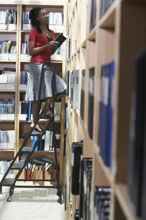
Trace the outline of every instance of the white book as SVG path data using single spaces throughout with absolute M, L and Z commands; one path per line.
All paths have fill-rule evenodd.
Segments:
M 7 114 L 6 118 L 7 117 L 6 121 L 7 120 L 14 120 L 15 116 L 14 114 Z
M 14 91 L 16 86 L 15 84 L 7 84 L 6 90 L 7 89 L 9 91 Z
M 0 24 L 0 30 L 7 30 L 8 26 L 7 28 L 7 24 Z
M 15 130 L 7 130 L 8 138 L 8 143 L 14 143 L 15 141 Z
M 8 61 L 8 54 L 6 53 L 2 53 L 1 56 L 2 56 L 2 60 L 4 60 Z
M 7 149 L 9 149 L 13 150 L 14 148 L 14 143 L 7 143 Z
M 7 75 L 7 83 L 10 84 L 15 84 L 15 79 L 16 75 L 14 74 L 11 74 Z
M 51 146 L 52 148 L 53 140 L 53 133 L 54 132 L 50 131 L 50 143 L 49 148 Z
M 54 14 L 55 13 L 51 12 L 49 14 L 49 24 L 55 24 L 53 23 L 54 21 Z
M 8 30 L 12 31 L 16 30 L 17 26 L 16 28 L 16 24 L 8 24 Z
M 46 131 L 45 138 L 44 151 L 49 151 L 50 143 L 50 131 Z
M 31 30 L 31 24 L 23 24 L 23 30 Z
M 8 143 L 0 143 L 0 149 L 3 150 L 7 150 L 8 148 Z
M 16 54 L 12 53 L 9 53 L 8 56 L 8 60 L 12 61 L 16 61 Z
M 1 164 L 1 174 L 5 174 L 6 171 L 8 167 L 7 161 L 1 161 L 0 166 Z

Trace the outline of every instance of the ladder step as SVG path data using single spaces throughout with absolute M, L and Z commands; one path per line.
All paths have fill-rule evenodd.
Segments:
M 13 185 L 13 184 L 15 180 L 15 178 L 8 178 L 4 179 L 4 181 L 0 184 L 3 186 L 9 186 Z
M 22 152 L 23 152 L 27 153 L 28 151 L 28 153 L 31 152 L 32 152 L 33 148 L 33 147 L 24 146 L 21 151 Z
M 22 168 L 24 164 L 25 163 L 14 163 L 12 167 L 10 168 L 13 169 L 18 170 Z
M 33 130 L 31 134 L 31 136 L 41 136 L 46 133 L 44 132 L 46 131 L 41 131 Z

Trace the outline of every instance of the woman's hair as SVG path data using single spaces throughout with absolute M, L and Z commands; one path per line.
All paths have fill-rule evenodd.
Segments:
M 31 20 L 31 24 L 33 28 L 37 28 L 35 29 L 40 33 L 42 33 L 42 31 L 40 27 L 39 22 L 37 19 L 38 14 L 39 14 L 42 9 L 42 8 L 37 7 L 32 9 L 31 10 L 29 14 L 29 19 Z M 49 30 L 48 25 L 46 25 L 48 30 Z

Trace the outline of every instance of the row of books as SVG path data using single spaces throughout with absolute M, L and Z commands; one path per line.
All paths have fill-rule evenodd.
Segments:
M 115 0 L 101 0 L 100 11 L 100 17 L 102 17 L 111 5 L 114 1 Z
M 0 174 L 3 174 L 1 175 L 5 174 L 5 173 L 10 165 L 12 161 L 0 161 Z M 9 173 L 11 176 L 11 178 L 13 174 L 13 170 L 10 170 Z
M 13 130 L 5 130 L 7 131 L 0 130 L 0 149 L 14 149 L 15 137 L 15 131 Z
M 6 101 L 0 101 L 0 114 L 14 114 L 15 112 L 15 102 L 13 101 L 8 101 L 10 102 Z
M 41 164 L 41 163 L 34 162 L 35 160 L 32 161 L 32 163 L 28 163 L 24 170 L 23 171 L 20 177 L 20 179 L 35 180 L 45 180 L 43 179 L 50 180 L 48 179 L 55 180 L 56 178 L 56 169 L 54 163 L 46 162 L 49 160 L 46 158 L 42 158 L 39 160 L 46 163 Z M 36 160 L 37 162 L 37 157 Z
M 101 77 L 100 97 L 100 101 L 99 106 L 100 104 L 99 114 L 98 145 L 100 149 L 100 154 L 102 158 L 105 165 L 109 167 L 111 167 L 112 155 L 112 134 L 113 128 L 112 130 L 113 124 L 113 102 L 114 80 L 114 61 L 111 61 L 111 62 L 103 64 L 101 67 Z M 70 73 L 70 71 L 67 71 L 66 75 L 67 91 L 66 93 L 68 97 L 70 95 L 70 103 L 72 108 L 74 109 L 78 109 L 79 107 L 79 70 L 75 70 Z M 89 68 L 89 73 L 88 96 L 88 130 L 89 136 L 92 140 L 93 136 L 94 113 L 94 99 L 95 93 L 94 95 L 95 73 L 95 69 L 96 68 L 93 67 Z M 85 91 L 85 70 L 84 68 L 81 72 L 81 77 L 80 110 L 80 115 L 83 121 L 84 119 L 84 113 Z M 69 93 L 70 90 L 70 94 Z
M 55 31 L 57 31 L 62 32 L 63 30 L 63 14 L 60 12 L 48 12 L 48 14 L 49 28 Z M 31 30 L 31 26 L 29 16 L 29 12 L 27 11 L 23 11 L 22 14 L 22 30 Z
M 0 30 L 16 30 L 16 10 L 12 9 L 8 9 L 4 11 L 0 11 Z
M 110 219 L 110 210 L 111 206 L 110 208 L 111 200 L 111 187 L 100 186 L 96 186 L 94 190 L 94 219 L 102 220 L 106 220 Z
M 128 189 L 131 199 L 131 200 L 135 207 L 135 211 L 136 215 L 142 219 L 146 219 L 146 186 L 145 188 L 146 182 L 146 85 L 145 87 L 146 81 L 146 77 L 145 73 L 146 69 L 146 50 L 145 50 L 136 55 L 135 64 L 134 81 L 134 85 L 133 90 L 131 94 L 131 112 L 130 135 L 130 145 L 129 158 L 128 181 Z
M 0 40 L 0 52 L 1 56 L 3 54 L 10 54 L 8 53 L 12 54 L 16 54 L 17 50 L 16 43 L 16 41 L 7 40 L 9 41 L 5 40 Z

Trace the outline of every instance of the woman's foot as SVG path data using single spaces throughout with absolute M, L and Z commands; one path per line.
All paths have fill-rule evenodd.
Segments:
M 44 117 L 45 116 L 47 118 L 53 118 L 54 117 L 53 110 L 53 109 L 49 107 L 45 107 L 42 111 L 41 115 Z
M 43 130 L 38 126 L 40 125 L 36 124 L 35 129 L 36 130 L 40 132 L 41 131 Z M 34 125 L 33 122 L 30 126 L 31 128 L 35 126 Z

